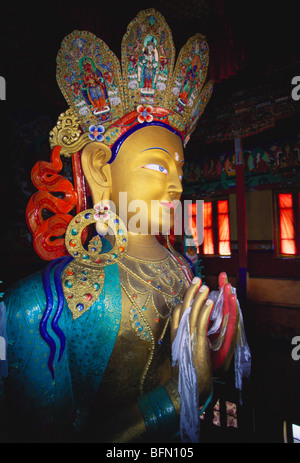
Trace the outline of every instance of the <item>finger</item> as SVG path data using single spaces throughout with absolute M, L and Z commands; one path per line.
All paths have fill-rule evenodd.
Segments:
M 234 352 L 237 338 L 238 334 L 239 318 L 239 311 L 236 297 L 234 294 L 230 294 L 227 299 L 228 308 L 230 309 L 229 316 L 225 332 L 221 335 L 221 345 L 218 349 L 211 352 L 212 365 L 213 373 L 218 376 L 225 374 L 229 369 Z
M 201 337 L 202 341 L 204 338 L 207 343 L 207 334 L 210 317 L 214 306 L 214 302 L 210 299 L 208 298 L 203 305 L 202 309 L 199 315 L 197 322 L 197 331 L 196 335 L 198 339 L 198 344 Z
M 230 307 L 229 304 L 229 300 L 231 293 L 231 286 L 228 282 L 224 287 L 223 304 L 223 318 L 227 313 L 228 315 Z
M 237 310 L 237 301 L 236 297 L 233 293 L 231 294 L 230 295 L 228 299 L 228 303 L 230 312 L 234 311 L 232 310 Z
M 192 345 L 196 345 L 196 349 L 193 349 L 193 360 L 197 371 L 199 400 L 203 402 L 210 392 L 212 385 L 212 378 L 211 359 L 210 350 L 207 338 L 208 325 L 214 304 L 213 300 L 207 299 L 203 305 L 197 321 L 197 326 L 192 337 Z
M 190 322 L 190 333 L 192 334 L 197 324 L 197 321 L 202 309 L 203 305 L 205 302 L 207 298 L 209 293 L 209 289 L 207 285 L 202 285 L 199 290 L 195 297 L 193 302 L 189 320 Z
M 228 299 L 228 303 L 230 312 L 231 314 L 235 313 L 235 326 L 237 327 L 240 318 L 239 313 L 239 308 L 237 298 L 235 294 L 231 293 Z
M 231 294 L 229 298 L 230 313 L 231 312 L 232 314 L 234 309 L 236 318 L 235 323 L 235 329 L 237 333 L 236 339 L 241 336 L 241 332 L 238 328 L 240 320 L 240 311 L 237 298 L 235 294 Z
M 176 336 L 176 335 L 180 320 L 181 304 L 182 303 L 178 303 L 175 307 L 172 314 L 171 329 L 171 342 L 172 344 L 174 340 Z
M 219 285 L 219 289 L 223 288 L 228 282 L 228 278 L 226 272 L 221 272 L 219 276 L 218 283 Z
M 202 281 L 200 278 L 196 277 L 192 280 L 192 282 L 185 295 L 181 308 L 180 315 L 180 319 L 187 308 L 191 306 L 193 300 L 199 289 L 201 285 Z

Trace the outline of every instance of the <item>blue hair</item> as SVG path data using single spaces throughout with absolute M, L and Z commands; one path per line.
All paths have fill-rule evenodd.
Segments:
M 138 124 L 134 126 L 118 138 L 116 142 L 113 145 L 111 149 L 112 155 L 109 161 L 108 160 L 108 164 L 112 163 L 115 159 L 123 143 L 131 134 L 144 127 L 151 126 L 159 126 L 167 129 L 181 138 L 182 141 L 182 137 L 179 131 L 172 127 L 168 124 L 161 121 L 153 121 L 151 122 L 145 122 L 141 124 Z
M 51 286 L 50 275 L 51 270 L 57 265 L 54 274 L 54 278 L 55 286 L 58 298 L 58 302 L 56 311 L 51 323 L 51 326 L 54 332 L 58 337 L 60 341 L 60 349 L 58 361 L 60 361 L 65 348 L 65 335 L 58 325 L 59 320 L 63 309 L 64 301 L 64 295 L 61 283 L 61 278 L 62 272 L 65 267 L 73 258 L 73 256 L 61 257 L 54 260 L 47 266 L 43 273 L 42 278 L 46 299 L 46 308 L 41 320 L 39 328 L 41 336 L 50 347 L 50 354 L 48 360 L 48 367 L 54 380 L 54 370 L 53 366 L 56 350 L 56 344 L 54 340 L 50 335 L 47 329 L 47 324 L 53 309 L 53 295 Z

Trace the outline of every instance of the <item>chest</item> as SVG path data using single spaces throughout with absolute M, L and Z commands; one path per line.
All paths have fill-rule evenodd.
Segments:
M 187 288 L 187 284 L 181 269 L 176 263 L 169 259 L 159 262 L 149 263 L 127 259 L 119 263 L 120 280 L 122 291 L 122 317 L 118 336 L 110 364 L 119 364 L 119 371 L 124 368 L 128 373 L 123 374 L 134 379 L 140 393 L 144 392 L 145 384 L 151 375 L 155 383 L 163 373 L 162 366 L 170 362 L 169 332 L 173 310 L 177 303 L 182 300 Z

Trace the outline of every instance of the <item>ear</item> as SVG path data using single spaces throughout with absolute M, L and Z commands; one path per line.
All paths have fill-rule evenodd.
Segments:
M 92 142 L 85 146 L 82 152 L 81 160 L 83 172 L 87 181 L 92 194 L 93 204 L 95 204 L 103 200 L 109 200 L 110 198 L 112 182 L 111 181 L 111 169 L 108 162 L 111 157 L 111 150 L 107 145 L 97 142 Z

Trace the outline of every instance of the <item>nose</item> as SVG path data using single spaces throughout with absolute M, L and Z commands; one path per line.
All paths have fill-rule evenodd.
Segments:
M 182 185 L 181 181 L 177 172 L 175 173 L 170 176 L 169 179 L 168 191 L 172 199 L 179 199 L 183 191 Z

